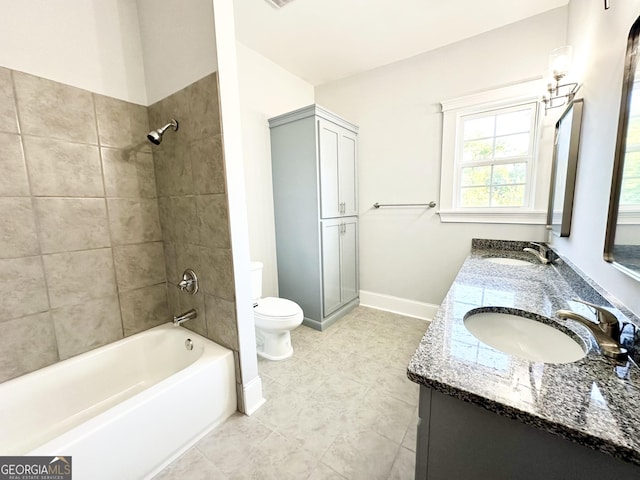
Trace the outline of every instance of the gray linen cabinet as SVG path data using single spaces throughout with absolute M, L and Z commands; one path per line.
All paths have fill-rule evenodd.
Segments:
M 358 127 L 316 104 L 270 119 L 272 166 L 279 296 L 297 302 L 304 311 L 304 324 L 320 331 L 326 328 L 359 304 L 357 174 L 357 143 Z

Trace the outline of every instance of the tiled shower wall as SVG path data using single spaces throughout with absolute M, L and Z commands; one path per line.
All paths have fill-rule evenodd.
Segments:
M 165 322 L 169 319 L 162 240 L 152 153 L 146 138 L 149 129 L 147 108 L 19 72 L 0 68 L 0 382 Z
M 167 271 L 170 312 L 177 315 L 195 307 L 198 318 L 183 325 L 235 351 L 237 360 L 238 342 L 231 248 L 218 98 L 217 74 L 213 73 L 149 107 L 150 122 L 154 127 L 164 125 L 172 118 L 179 120 L 178 132 L 167 131 L 160 146 L 153 147 L 155 163 L 160 217 L 163 233 Z M 199 277 L 200 291 L 194 296 L 181 292 L 171 284 L 177 283 L 187 267 L 193 269 Z
M 237 352 L 238 345 L 232 263 L 218 99 L 217 77 L 214 73 L 148 108 L 33 76 L 0 68 L 0 382 L 167 322 L 171 316 L 196 307 L 198 318 L 184 325 Z M 199 275 L 201 291 L 194 297 L 180 292 L 175 286 L 185 268 L 193 268 Z M 179 132 L 167 131 L 161 145 L 152 147 L 145 138 L 148 130 L 165 125 L 173 117 L 180 121 Z

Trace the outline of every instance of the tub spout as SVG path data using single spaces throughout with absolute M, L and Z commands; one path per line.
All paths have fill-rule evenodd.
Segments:
M 197 317 L 197 313 L 195 309 L 192 309 L 180 315 L 176 316 L 173 317 L 173 322 L 174 326 L 178 326 L 187 321 L 193 319 Z

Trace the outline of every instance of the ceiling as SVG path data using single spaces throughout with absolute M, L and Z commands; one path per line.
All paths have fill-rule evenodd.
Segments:
M 237 39 L 243 44 L 275 62 L 290 72 L 315 86 L 349 76 L 435 49 L 567 4 L 569 0 L 330 0 L 295 0 L 278 10 L 264 0 L 234 0 Z

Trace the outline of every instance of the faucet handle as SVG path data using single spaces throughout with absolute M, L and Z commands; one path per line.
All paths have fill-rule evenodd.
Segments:
M 535 246 L 538 247 L 541 254 L 545 255 L 548 250 L 549 250 L 548 247 L 539 243 L 534 242 L 530 242 L 530 244 Z
M 183 273 L 181 281 L 176 285 L 179 289 L 188 293 L 194 295 L 198 292 L 199 288 L 197 275 L 192 269 L 188 268 Z
M 620 329 L 617 317 L 610 311 L 604 307 L 579 299 L 572 299 L 576 302 L 581 303 L 593 308 L 596 314 L 599 325 L 602 330 L 617 341 L 619 342 L 620 338 Z

